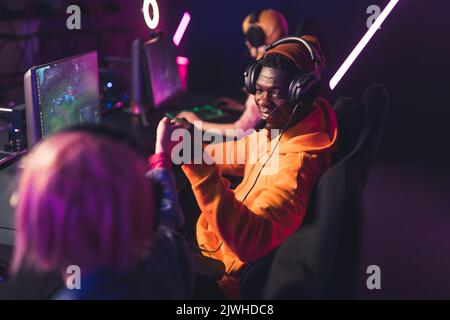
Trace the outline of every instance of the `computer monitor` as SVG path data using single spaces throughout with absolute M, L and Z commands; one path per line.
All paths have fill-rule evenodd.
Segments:
M 18 173 L 20 160 L 25 151 L 14 153 L 13 154 L 0 151 L 0 184 L 3 188 L 0 188 L 0 245 L 6 245 L 10 246 L 14 245 L 15 224 L 14 217 L 14 209 L 11 203 L 13 195 L 17 188 L 18 182 Z
M 73 124 L 82 123 L 100 123 L 101 115 L 99 100 L 99 84 L 97 52 L 90 52 L 32 68 L 28 70 L 24 77 L 28 145 L 29 149 L 37 142 L 47 136 Z
M 147 93 L 152 107 L 158 109 L 167 105 L 175 101 L 179 97 L 180 97 L 183 91 L 179 73 L 178 65 L 176 61 L 176 49 L 170 37 L 164 36 L 160 36 L 145 43 L 143 47 L 144 51 L 143 57 L 144 63 L 144 72 L 146 83 L 146 88 L 150 88 Z

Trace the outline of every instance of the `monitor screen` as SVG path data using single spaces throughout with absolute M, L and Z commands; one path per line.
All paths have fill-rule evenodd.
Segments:
M 26 93 L 27 117 L 27 122 L 37 122 L 32 125 L 37 136 L 29 144 L 31 147 L 36 141 L 73 124 L 82 123 L 99 123 L 101 118 L 101 113 L 99 101 L 99 87 L 97 53 L 93 52 L 32 68 L 29 77 L 30 84 L 28 88 L 30 92 Z M 27 113 L 34 113 L 30 118 Z M 27 83 L 25 83 L 25 90 L 27 91 Z M 24 81 L 27 82 L 27 74 Z
M 17 187 L 17 183 L 19 163 L 22 153 L 18 153 L 13 155 L 0 152 L 0 184 L 3 188 L 0 188 L 0 245 L 14 245 L 14 239 L 15 226 L 14 219 L 14 209 L 11 204 L 11 199 Z
M 164 37 L 164 36 L 155 41 L 144 44 L 144 55 L 146 63 L 146 69 L 147 80 L 149 80 L 151 90 L 150 95 L 152 98 L 152 105 L 157 108 L 163 106 L 168 101 L 182 92 L 182 87 L 177 63 L 176 62 L 176 55 L 175 48 L 170 37 Z

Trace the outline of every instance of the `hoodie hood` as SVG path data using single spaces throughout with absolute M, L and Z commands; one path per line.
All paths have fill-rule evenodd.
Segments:
M 281 155 L 290 153 L 307 152 L 315 152 L 332 151 L 335 145 L 337 137 L 337 122 L 335 113 L 328 101 L 322 98 L 317 98 L 314 102 L 314 110 L 298 123 L 286 130 L 281 138 L 279 152 Z M 266 128 L 259 133 L 267 135 L 268 133 Z

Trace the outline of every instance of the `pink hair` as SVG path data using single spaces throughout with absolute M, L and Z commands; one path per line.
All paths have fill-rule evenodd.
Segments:
M 105 268 L 112 268 L 119 272 L 126 271 L 138 262 L 148 248 L 153 231 L 154 211 L 152 185 L 145 177 L 147 166 L 145 160 L 130 148 L 122 143 L 83 132 L 65 132 L 54 135 L 36 147 L 28 157 L 23 161 L 24 169 L 19 181 L 18 204 L 16 211 L 16 244 L 13 261 L 12 271 L 16 272 L 24 261 L 40 270 L 65 271 L 68 265 L 78 265 L 82 271 L 90 272 Z

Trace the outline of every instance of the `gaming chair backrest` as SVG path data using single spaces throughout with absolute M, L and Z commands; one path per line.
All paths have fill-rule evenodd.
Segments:
M 351 152 L 345 156 L 328 171 L 322 177 L 311 200 L 308 214 L 314 215 L 316 219 L 306 235 L 310 238 L 305 241 L 305 235 L 298 235 L 283 245 L 289 246 L 291 241 L 298 242 L 296 250 L 303 245 L 299 242 L 310 243 L 313 247 L 295 252 L 306 252 L 306 256 L 301 253 L 296 264 L 304 270 L 306 265 L 311 271 L 307 279 L 300 279 L 299 284 L 310 289 L 309 293 L 299 288 L 299 292 L 305 297 L 324 298 L 347 298 L 354 297 L 356 293 L 357 270 L 359 255 L 359 244 L 361 240 L 362 196 L 378 146 L 389 104 L 389 95 L 384 87 L 380 85 L 371 85 L 364 93 L 361 105 L 364 109 L 364 122 L 359 136 Z M 273 266 L 266 289 L 267 297 L 287 297 L 280 287 L 275 295 L 268 292 L 273 289 L 270 277 L 276 273 L 277 265 L 283 258 L 283 253 L 280 249 L 275 258 Z M 292 288 L 299 287 L 288 283 L 286 287 L 293 294 Z M 303 233 L 300 227 L 298 234 Z
M 342 154 L 336 164 L 324 174 L 311 198 L 307 216 L 309 220 L 282 245 L 265 257 L 249 265 L 243 273 L 241 279 L 241 292 L 243 297 L 252 298 L 300 298 L 345 297 L 353 296 L 358 256 L 360 221 L 362 215 L 361 204 L 362 195 L 378 145 L 389 103 L 389 95 L 382 85 L 371 85 L 365 92 L 360 106 L 363 110 L 363 122 L 358 139 L 354 142 L 353 147 L 347 154 Z M 339 119 L 342 125 L 344 119 Z

